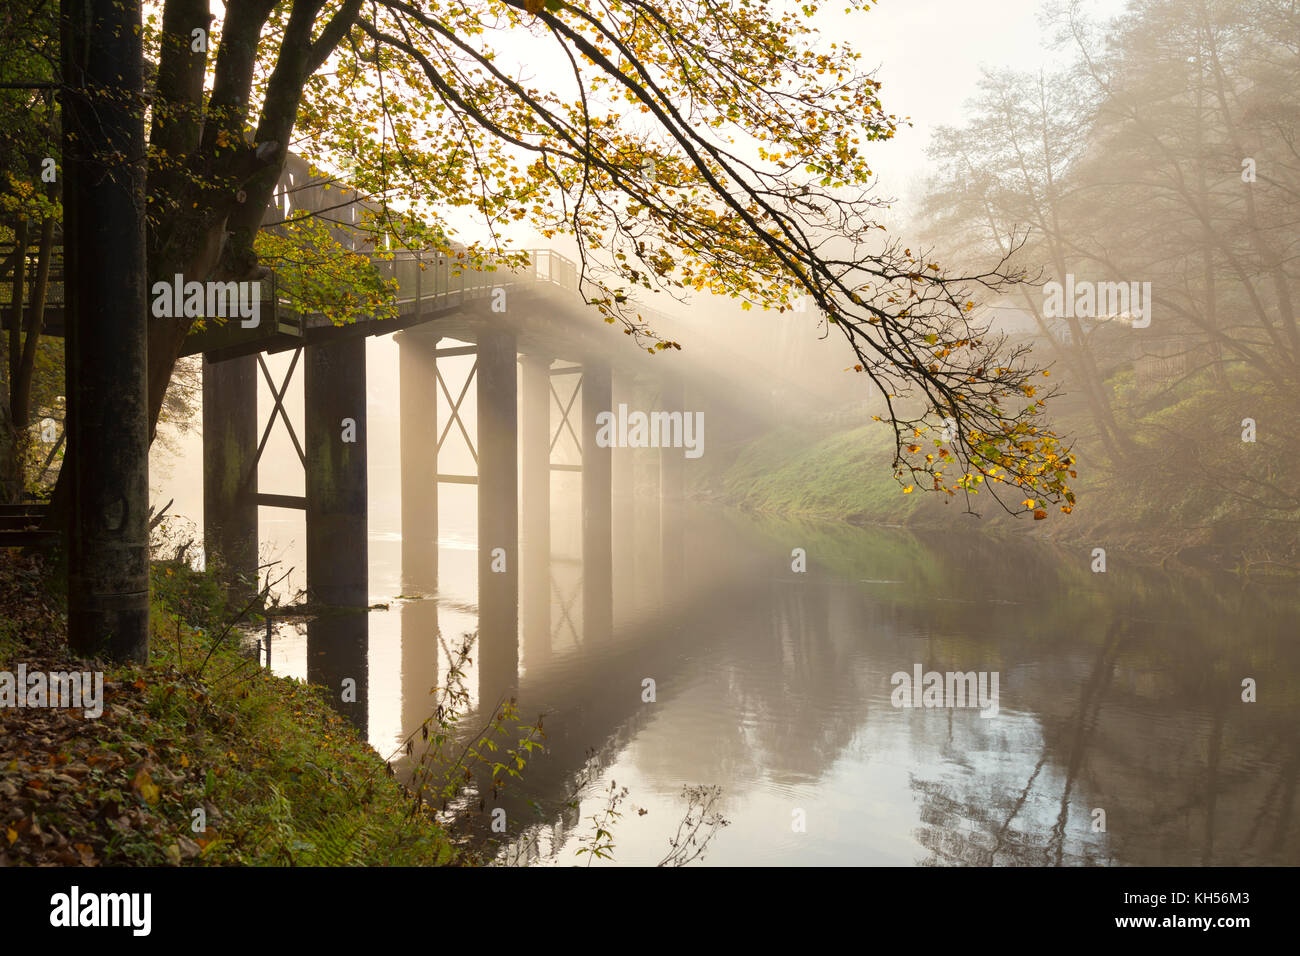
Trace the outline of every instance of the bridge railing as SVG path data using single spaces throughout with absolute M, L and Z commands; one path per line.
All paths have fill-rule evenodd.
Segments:
M 491 295 L 492 289 L 544 283 L 575 292 L 578 287 L 578 267 L 572 260 L 549 249 L 526 250 L 530 260 L 526 266 L 515 270 L 500 268 L 494 271 L 478 271 L 452 256 L 428 252 L 401 250 L 374 260 L 381 277 L 396 280 L 399 313 L 416 314 L 432 309 L 453 308 L 469 300 Z
M 62 245 L 57 242 L 51 251 L 50 270 L 45 299 L 46 308 L 61 307 L 64 303 L 64 265 Z M 26 309 L 30 310 L 32 302 L 32 293 L 36 280 L 36 270 L 34 266 L 39 250 L 39 241 L 29 241 L 27 252 L 28 264 L 24 272 L 25 280 L 23 301 Z M 8 273 L 0 283 L 0 309 L 7 315 L 12 303 L 12 273 Z M 11 242 L 0 244 L 0 261 L 8 259 L 12 254 L 15 245 Z

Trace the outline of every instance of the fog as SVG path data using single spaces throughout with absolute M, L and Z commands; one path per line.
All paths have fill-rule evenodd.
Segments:
M 520 514 L 522 566 L 505 576 L 522 604 L 504 634 L 487 634 L 475 487 L 439 487 L 435 567 L 404 559 L 402 509 L 403 413 L 447 429 L 437 473 L 472 477 L 478 467 L 440 393 L 437 407 L 401 407 L 399 345 L 390 334 L 365 339 L 369 602 L 363 731 L 384 756 L 421 725 L 427 688 L 447 674 L 447 641 L 476 631 L 497 663 L 470 668 L 478 716 L 502 695 L 548 716 L 550 753 L 530 765 L 521 794 L 502 798 L 514 821 L 532 799 L 546 810 L 510 831 L 534 862 L 571 862 L 576 828 L 607 781 L 617 779 L 649 813 L 623 825 L 618 862 L 656 862 L 687 785 L 719 786 L 731 827 L 718 831 L 706 863 L 1295 864 L 1300 667 L 1295 594 L 1275 572 L 1295 565 L 1300 502 L 1296 456 L 1300 187 L 1300 13 L 1281 0 L 986 5 L 926 0 L 883 3 L 865 16 L 824 15 L 876 64 L 886 108 L 911 119 L 894 140 L 870 145 L 887 236 L 915 245 L 957 275 L 977 275 L 1004 262 L 1024 280 L 974 303 L 973 316 L 1051 370 L 1046 415 L 1076 455 L 1078 507 L 1010 517 L 981 497 L 969 508 L 893 483 L 893 441 L 871 419 L 885 408 L 839 331 L 812 309 L 762 311 L 721 296 L 641 295 L 654 327 L 683 346 L 652 356 L 594 317 L 585 360 L 613 367 L 613 406 L 703 413 L 705 446 L 698 463 L 676 449 L 614 448 L 611 567 L 594 568 L 583 473 L 551 471 L 548 544 L 530 553 L 526 513 Z M 153 500 L 200 533 L 204 526 L 202 430 L 169 426 L 152 459 Z M 892 675 L 917 671 L 1000 673 L 998 714 L 899 705 Z M 306 530 L 302 511 L 260 508 L 260 556 L 296 573 L 277 590 L 285 604 L 304 599 Z M 282 421 L 275 422 L 258 469 L 259 492 L 304 496 L 303 468 Z M 583 466 L 580 395 L 567 432 L 561 412 L 576 383 L 552 374 L 550 466 Z M 302 626 L 284 626 L 269 649 L 275 672 L 305 678 L 309 646 Z M 448 389 L 456 396 L 476 358 L 439 358 Z M 684 459 L 685 502 L 664 492 L 671 456 Z M 478 445 L 478 393 L 469 387 L 459 414 Z M 295 429 L 304 419 L 301 371 L 284 399 Z M 274 408 L 270 384 L 258 381 L 258 438 Z M 520 248 L 573 249 L 522 230 L 509 237 Z M 571 785 L 591 774 L 580 814 L 563 807 Z M 1269 696 L 1246 703 L 1242 683 L 1269 675 Z M 685 408 L 661 400 L 673 375 L 684 376 Z M 265 358 L 277 387 L 291 360 L 284 351 Z M 566 346 L 555 352 L 556 367 L 581 360 Z M 521 365 L 518 421 L 528 419 Z M 1107 808 L 1110 828 L 1095 828 L 1095 808 Z

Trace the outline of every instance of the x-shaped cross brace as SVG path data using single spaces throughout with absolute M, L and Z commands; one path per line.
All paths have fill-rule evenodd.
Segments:
M 298 348 L 294 352 L 289 366 L 281 385 L 277 388 L 261 353 L 257 353 L 257 362 L 272 394 L 274 406 L 269 416 L 255 455 L 247 473 L 243 480 L 245 487 L 250 484 L 254 476 L 278 414 L 282 419 L 304 468 L 306 467 L 305 454 L 283 404 L 283 399 L 302 353 L 302 348 Z
M 564 429 L 567 428 L 575 443 L 581 457 L 582 449 L 582 444 L 572 427 L 569 418 L 569 413 L 579 393 L 582 384 L 583 376 L 579 374 L 574 389 L 567 404 L 562 401 L 555 389 L 553 380 L 550 384 L 550 391 L 562 413 L 562 420 L 551 440 L 549 452 L 553 451 Z
M 435 377 L 451 408 L 451 415 L 438 440 L 436 451 L 440 452 L 453 421 L 458 425 L 476 465 L 478 461 L 476 450 L 459 414 L 459 410 L 465 398 L 469 387 L 475 376 L 478 363 L 476 359 L 468 375 L 458 398 L 453 400 L 437 364 L 434 365 Z
M 581 578 L 571 597 L 566 601 L 563 593 L 553 575 L 551 575 L 551 585 L 553 594 L 557 598 L 562 619 L 556 621 L 551 637 L 553 642 L 561 632 L 563 624 L 567 622 L 569 630 L 573 635 L 576 644 L 581 645 L 583 641 L 578 629 L 571 615 L 571 609 L 581 594 L 582 584 Z

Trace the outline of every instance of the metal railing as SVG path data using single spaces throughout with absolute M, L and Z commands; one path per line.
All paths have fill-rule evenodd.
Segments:
M 419 314 L 427 309 L 452 308 L 469 300 L 489 296 L 494 288 L 544 284 L 572 292 L 578 292 L 579 266 L 573 260 L 551 249 L 524 250 L 529 258 L 528 264 L 518 269 L 500 268 L 494 271 L 475 271 L 453 257 L 436 253 L 402 250 L 375 258 L 374 263 L 380 275 L 397 281 L 396 303 L 399 315 Z M 282 318 L 294 325 L 303 323 L 279 287 L 274 270 L 261 287 L 262 315 L 273 326 Z M 53 252 L 46 302 L 47 310 L 64 305 L 64 273 L 62 247 L 57 244 Z M 640 305 L 632 305 L 651 324 L 676 321 L 671 316 Z M 12 300 L 12 282 L 0 280 L 0 313 L 8 320 L 8 307 Z M 34 284 L 34 268 L 28 268 L 24 301 L 26 309 L 31 308 L 31 288 Z M 9 254 L 13 244 L 0 244 L 0 260 Z M 28 256 L 34 256 L 37 247 L 33 244 Z
M 46 308 L 58 308 L 64 304 L 64 264 L 62 246 L 57 241 L 51 252 L 50 271 L 45 299 Z M 36 273 L 35 265 L 40 243 L 35 241 L 28 244 L 27 257 L 29 261 L 24 273 L 25 281 L 23 300 L 25 309 L 30 310 L 32 303 L 32 291 L 35 285 Z M 0 309 L 7 313 L 12 303 L 12 271 L 0 279 Z M 8 258 L 13 250 L 13 242 L 0 244 L 0 262 Z
M 499 268 L 493 271 L 478 271 L 469 267 L 466 262 L 444 255 L 407 251 L 400 251 L 376 260 L 374 264 L 382 277 L 396 280 L 399 314 L 417 314 L 429 307 L 450 308 L 469 300 L 490 295 L 494 289 L 546 283 L 570 291 L 578 289 L 578 270 L 575 262 L 549 249 L 526 250 L 530 262 L 520 269 Z

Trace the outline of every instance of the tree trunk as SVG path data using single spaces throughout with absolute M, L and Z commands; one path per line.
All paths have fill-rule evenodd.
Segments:
M 35 280 L 33 284 L 30 308 L 31 314 L 26 326 L 20 361 L 12 384 L 11 413 L 15 428 L 24 434 L 31 424 L 31 392 L 37 348 L 42 331 L 54 239 L 55 222 L 52 217 L 47 217 L 42 224 Z
M 7 360 L 0 367 L 5 377 L 0 402 L 0 503 L 17 503 L 21 501 L 23 486 L 23 454 L 19 430 L 13 418 L 13 399 L 21 344 L 20 335 L 25 287 L 26 250 L 29 224 L 23 220 L 14 225 L 14 240 L 12 292 L 7 355 Z
M 26 251 L 28 242 L 29 226 L 27 220 L 21 220 L 14 229 L 16 257 L 12 282 L 11 312 L 8 341 L 8 365 L 9 405 L 11 410 L 14 402 L 14 392 L 21 352 L 21 330 L 23 323 L 23 312 L 26 272 Z
M 68 488 L 68 627 L 73 652 L 119 660 L 146 660 L 149 640 L 148 479 L 149 420 L 146 369 L 147 325 L 143 89 L 140 0 L 62 0 L 63 122 L 66 295 L 67 454 L 60 482 Z

